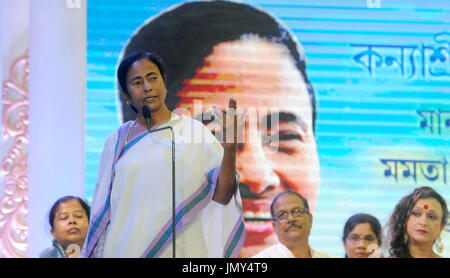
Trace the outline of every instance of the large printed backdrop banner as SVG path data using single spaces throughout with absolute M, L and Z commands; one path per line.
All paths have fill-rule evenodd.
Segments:
M 275 193 L 284 188 L 290 188 L 306 195 L 313 213 L 313 226 L 310 239 L 311 247 L 340 257 L 344 256 L 342 237 L 344 223 L 353 214 L 364 212 L 376 216 L 384 227 L 399 200 L 419 186 L 431 186 L 450 203 L 449 157 L 450 119 L 450 5 L 448 1 L 394 0 L 385 1 L 347 0 L 332 1 L 322 0 L 257 0 L 240 2 L 255 8 L 255 14 L 265 14 L 256 20 L 276 19 L 271 23 L 258 23 L 270 29 L 273 22 L 279 23 L 279 34 L 254 35 L 264 29 L 252 31 L 252 17 L 231 19 L 223 9 L 205 17 L 204 9 L 191 7 L 182 15 L 170 14 L 184 5 L 182 1 L 110 0 L 106 1 L 88 1 L 88 57 L 86 163 L 86 198 L 91 199 L 95 187 L 98 163 L 104 140 L 124 120 L 129 118 L 120 101 L 115 76 L 118 60 L 129 50 L 158 50 L 169 66 L 169 92 L 176 96 L 166 99 L 172 108 L 183 107 L 192 110 L 194 100 L 202 100 L 203 110 L 213 105 L 225 106 L 230 95 L 237 98 L 238 106 L 254 112 L 257 117 L 263 117 L 273 109 L 280 112 L 278 129 L 279 145 L 276 151 L 268 150 L 263 139 L 244 143 L 238 154 L 238 167 L 241 174 L 241 191 L 246 221 L 247 239 L 241 256 L 246 257 L 276 242 L 271 225 L 268 207 Z M 307 78 L 314 89 L 316 106 L 315 131 L 313 135 L 311 102 L 305 85 Z M 448 224 L 441 236 L 445 247 L 443 256 L 450 256 L 450 228 Z M 306 56 L 306 73 L 301 75 L 302 65 L 294 62 L 295 51 L 299 51 L 301 62 Z M 230 4 L 230 14 L 238 15 L 239 11 Z M 294 44 L 283 44 L 292 35 Z M 235 31 L 238 37 L 226 37 Z M 189 23 L 181 22 L 189 15 Z

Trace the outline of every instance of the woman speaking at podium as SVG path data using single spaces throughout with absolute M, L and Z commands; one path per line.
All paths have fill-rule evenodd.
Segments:
M 125 123 L 109 135 L 105 142 L 99 165 L 97 184 L 93 195 L 91 217 L 87 239 L 84 245 L 82 255 L 86 257 L 176 257 L 208 257 L 237 257 L 244 240 L 245 235 L 236 169 L 237 136 L 230 140 L 226 140 L 223 147 L 207 127 L 198 121 L 185 116 L 180 116 L 170 112 L 165 103 L 167 91 L 164 64 L 155 54 L 144 52 L 130 54 L 122 60 L 117 73 L 120 88 L 127 102 L 138 115 L 136 119 Z M 236 134 L 237 113 L 215 115 L 222 125 L 224 135 L 233 126 Z M 236 111 L 236 101 L 231 98 L 228 111 Z M 173 211 L 177 215 L 173 222 Z M 143 110 L 149 111 L 145 116 Z

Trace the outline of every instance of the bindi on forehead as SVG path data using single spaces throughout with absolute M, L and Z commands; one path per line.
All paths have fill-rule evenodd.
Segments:
M 427 211 L 429 207 L 426 203 L 424 206 L 425 211 L 426 209 Z

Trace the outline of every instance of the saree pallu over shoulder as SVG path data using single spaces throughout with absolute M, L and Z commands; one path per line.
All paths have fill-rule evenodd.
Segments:
M 100 160 L 97 183 L 93 196 L 93 201 L 91 207 L 91 218 L 88 232 L 82 252 L 82 256 L 87 257 L 91 257 L 93 251 L 102 234 L 105 230 L 109 222 L 110 212 L 110 200 L 109 196 L 112 189 L 112 183 L 114 179 L 114 168 L 116 163 L 119 158 L 125 144 L 126 135 L 130 126 L 131 122 L 130 120 L 109 135 L 105 143 Z M 109 180 L 107 188 L 101 185 L 105 180 Z
M 172 233 L 171 188 L 170 139 L 167 132 L 141 134 L 124 146 L 124 136 L 129 126 L 128 122 L 107 139 L 99 167 L 99 175 L 92 206 L 94 212 L 85 246 L 85 256 L 90 256 L 101 236 L 105 236 L 104 257 L 171 257 Z M 172 125 L 176 139 L 184 131 L 199 129 L 202 133 L 203 143 L 176 142 L 176 164 L 176 245 L 177 257 L 237 257 L 245 239 L 244 224 L 239 190 L 236 189 L 232 200 L 225 207 L 212 200 L 218 179 L 223 152 L 222 146 L 205 126 L 198 121 L 182 116 L 173 116 L 167 125 Z M 239 177 L 236 178 L 237 185 Z

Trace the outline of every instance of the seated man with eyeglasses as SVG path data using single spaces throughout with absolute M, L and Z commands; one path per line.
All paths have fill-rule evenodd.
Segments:
M 309 211 L 308 201 L 298 193 L 290 190 L 279 193 L 273 200 L 270 208 L 273 227 L 280 243 L 266 249 L 252 258 L 334 258 L 334 256 L 312 249 L 309 245 L 308 241 L 312 225 L 312 216 Z

